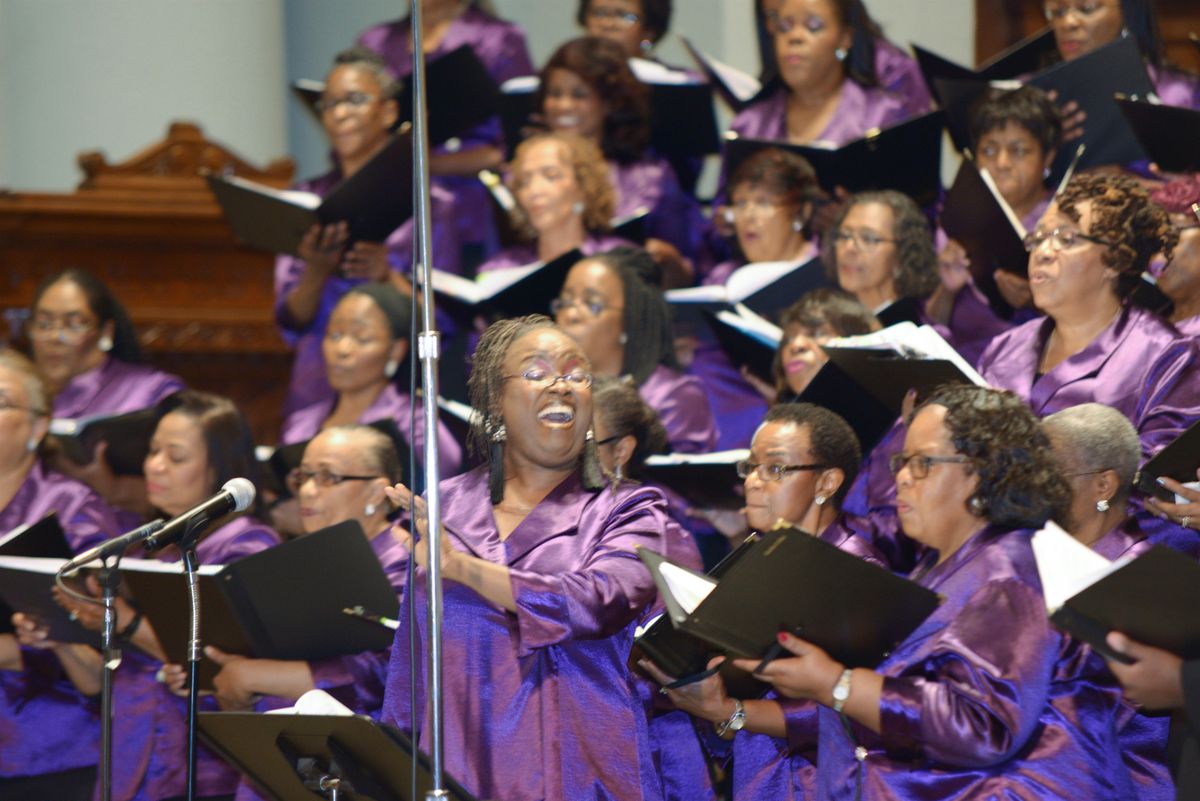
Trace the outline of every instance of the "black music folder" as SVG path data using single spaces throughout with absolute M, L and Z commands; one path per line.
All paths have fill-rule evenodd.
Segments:
M 715 89 L 717 93 L 735 114 L 763 96 L 764 85 L 755 77 L 741 70 L 723 62 L 702 51 L 688 37 L 683 37 L 682 41 L 688 52 Z
M 739 368 L 744 367 L 756 377 L 772 386 L 775 380 L 774 371 L 775 354 L 779 348 L 782 335 L 764 330 L 761 324 L 756 325 L 739 313 L 726 311 L 711 312 L 706 310 L 705 314 L 709 319 L 709 327 L 714 337 L 733 365 Z
M 362 715 L 261 714 L 241 712 L 200 712 L 197 725 L 205 743 L 250 780 L 260 793 L 275 801 L 311 801 L 315 798 L 330 798 L 328 783 L 331 778 L 339 781 L 337 798 L 379 801 L 421 801 L 432 788 L 431 760 L 417 749 L 406 733 Z M 476 801 L 473 797 L 448 775 L 443 778 L 448 801 Z M 418 796 L 410 795 L 415 772 Z
M 800 264 L 789 262 L 765 262 L 748 264 L 735 270 L 723 284 L 692 287 L 668 290 L 664 294 L 678 321 L 707 330 L 708 322 L 705 312 L 734 311 L 739 303 L 761 317 L 770 317 L 786 308 L 808 292 L 828 285 L 829 281 L 823 265 L 817 257 Z
M 864 455 L 870 452 L 899 419 L 899 413 L 864 390 L 855 379 L 832 363 L 826 363 L 818 371 L 804 390 L 794 401 L 809 403 L 825 408 L 841 416 L 855 432 Z
M 1170 478 L 1182 483 L 1197 481 L 1197 468 L 1200 468 L 1200 421 L 1191 425 L 1178 437 L 1164 447 L 1139 469 L 1134 482 L 1137 489 L 1148 496 L 1175 503 L 1174 493 L 1158 484 L 1156 479 L 1162 477 Z
M 37 521 L 16 527 L 0 538 L 0 557 L 20 557 L 56 560 L 68 560 L 74 555 L 54 511 Z M 37 585 L 32 594 L 37 602 L 35 610 L 27 601 L 30 593 L 18 592 L 15 584 L 11 583 L 8 577 L 0 578 L 0 633 L 13 632 L 11 617 L 15 611 L 34 613 L 46 610 L 47 602 L 58 608 L 51 610 L 53 619 L 66 618 L 66 614 L 50 597 L 49 585 L 53 585 L 53 574 L 49 574 L 49 583 L 30 577 L 19 577 L 14 580 L 19 584 Z M 13 600 L 19 607 L 8 601 L 9 594 L 5 592 L 7 587 Z M 0 572 L 5 569 L 0 562 Z M 71 629 L 79 629 L 76 623 Z
M 117 415 L 97 415 L 76 419 L 53 419 L 48 431 L 54 445 L 71 461 L 80 465 L 91 464 L 96 446 L 101 442 L 108 442 L 105 460 L 116 475 L 139 476 L 144 474 L 144 463 L 157 418 L 165 403 L 169 405 L 171 395 L 157 406 Z
M 65 643 L 84 643 L 99 649 L 100 633 L 87 630 L 76 621 L 71 619 L 67 611 L 54 600 L 52 590 L 55 585 L 55 576 L 66 560 L 61 558 L 18 556 L 0 556 L 0 608 L 5 616 L 1 632 L 12 632 L 11 617 L 14 612 L 22 612 L 38 620 L 48 628 L 50 641 Z M 76 579 L 71 582 L 74 589 L 83 591 L 82 582 Z
M 249 246 L 273 252 L 296 255 L 303 236 L 312 226 L 346 222 L 349 228 L 349 241 L 383 242 L 412 215 L 412 143 L 410 130 L 406 127 L 356 173 L 333 189 L 323 200 L 311 193 L 277 189 L 236 177 L 209 175 L 207 181 L 236 237 Z
M 1162 170 L 1171 173 L 1182 173 L 1200 170 L 1200 110 L 1165 105 L 1144 100 L 1118 96 L 1116 102 L 1125 119 L 1132 129 L 1146 156 Z
M 311 440 L 279 445 L 274 447 L 262 446 L 256 448 L 256 456 L 263 468 L 263 478 L 265 487 L 273 491 L 281 498 L 291 497 L 292 493 L 287 483 L 288 475 L 300 465 L 305 448 Z M 411 487 L 408 474 L 409 452 L 408 442 L 402 434 L 395 420 L 391 418 L 382 418 L 367 424 L 390 438 L 396 449 L 402 469 L 402 483 Z
M 476 127 L 498 113 L 500 108 L 500 91 L 483 64 L 469 45 L 463 45 L 429 62 L 426 67 L 426 89 L 429 138 L 431 145 L 439 145 Z M 293 92 L 319 120 L 321 115 L 316 106 L 326 88 L 323 81 L 300 79 L 292 83 Z M 412 85 L 410 79 L 404 81 L 396 99 L 399 109 L 398 128 L 412 121 L 413 98 Z
M 1021 222 L 990 180 L 981 171 L 971 157 L 964 157 L 955 180 L 945 198 L 939 221 L 947 235 L 962 245 L 970 262 L 970 268 L 975 284 L 984 294 L 993 308 L 1007 317 L 1013 311 L 998 291 L 993 274 L 995 270 L 1002 269 L 1023 276 L 1028 274 L 1028 256 L 1023 243 L 1025 231 Z
M 874 129 L 862 137 L 837 148 L 826 148 L 810 145 L 797 145 L 781 141 L 751 139 L 727 135 L 725 146 L 725 170 L 730 176 L 746 158 L 764 148 L 775 147 L 801 155 L 812 165 L 822 188 L 831 193 L 839 186 L 852 193 L 870 190 L 894 189 L 907 195 L 921 206 L 930 206 L 936 201 L 940 188 L 940 178 L 943 112 L 934 111 L 884 129 Z
M 1155 546 L 1131 559 L 1107 560 L 1070 536 L 1052 522 L 1032 538 L 1050 621 L 1107 657 L 1129 663 L 1129 658 L 1113 653 L 1104 640 L 1110 631 L 1119 631 L 1140 642 L 1172 652 L 1188 661 L 1200 657 L 1200 617 L 1194 613 L 1200 606 L 1200 566 L 1186 554 L 1164 546 Z
M 1016 43 L 974 69 L 963 66 L 914 43 L 911 47 L 926 84 L 933 96 L 945 107 L 945 100 L 939 92 L 938 80 L 990 81 L 1015 79 L 1022 75 L 1036 72 L 1056 56 L 1056 46 L 1052 29 L 1048 27 Z
M 392 643 L 391 633 L 368 622 L 345 615 L 342 609 L 360 606 L 394 618 L 400 606 L 397 596 L 357 521 L 346 521 L 221 566 L 199 567 L 202 642 L 227 652 L 262 658 L 290 660 L 311 660 L 387 649 Z M 152 624 L 169 661 L 185 665 L 189 633 L 188 590 L 180 564 L 128 559 L 121 564 L 123 582 Z M 209 689 L 218 667 L 209 660 L 201 661 L 201 685 Z
M 749 458 L 749 452 L 746 448 L 702 454 L 665 454 L 648 456 L 645 462 L 644 475 L 647 482 L 664 486 L 678 493 L 690 504 L 696 507 L 735 510 L 741 509 L 745 503 L 742 487 L 744 482 L 737 476 L 736 462 Z
M 887 350 L 825 346 L 824 349 L 832 364 L 853 379 L 861 391 L 865 391 L 893 413 L 893 420 L 899 417 L 905 396 L 910 389 L 916 389 L 920 398 L 926 397 L 941 385 L 953 383 L 973 383 L 973 372 L 964 371 L 961 366 L 948 359 L 913 357 Z
M 470 319 L 481 313 L 506 317 L 534 313 L 549 313 L 550 302 L 558 296 L 570 268 L 584 256 L 576 248 L 546 263 L 536 262 L 526 266 L 483 272 L 474 280 L 436 269 L 432 270 L 432 287 L 445 303 L 449 312 L 460 318 Z
M 765 533 L 718 579 L 691 571 L 643 548 L 637 552 L 652 574 L 674 628 L 703 640 L 734 657 L 763 659 L 777 642 L 777 634 L 784 630 L 815 644 L 848 667 L 875 667 L 941 603 L 937 594 L 795 528 L 780 528 Z

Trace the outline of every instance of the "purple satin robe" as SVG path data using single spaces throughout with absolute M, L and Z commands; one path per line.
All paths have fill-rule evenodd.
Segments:
M 163 664 L 133 646 L 123 648 L 123 661 L 114 676 L 114 735 L 113 801 L 154 801 L 184 795 L 186 788 L 186 700 L 171 693 L 154 677 Z M 226 564 L 278 544 L 279 539 L 274 531 L 251 517 L 238 517 L 204 537 L 197 545 L 197 559 L 202 564 Z M 197 751 L 197 796 L 232 794 L 240 780 L 238 772 L 202 745 Z M 207 711 L 217 710 L 215 700 L 208 698 L 200 700 L 200 708 Z M 164 560 L 178 558 L 173 548 Z
M 472 49 L 498 86 L 513 77 L 531 75 L 536 72 L 529 54 L 524 32 L 519 25 L 497 19 L 471 4 L 451 23 L 435 49 L 426 54 L 429 62 L 464 45 Z M 475 176 L 446 176 L 433 176 L 432 184 L 447 192 L 451 198 L 451 216 L 454 240 L 459 244 L 480 243 L 483 247 L 482 258 L 490 257 L 498 246 L 498 236 L 492 212 L 492 203 L 487 190 Z M 394 75 L 406 80 L 412 71 L 410 19 L 405 18 L 370 28 L 362 33 L 355 42 L 379 52 Z M 476 128 L 438 146 L 434 153 L 441 154 L 503 144 L 503 132 L 497 116 Z
M 1155 92 L 1163 104 L 1200 110 L 1200 77 L 1174 69 L 1147 65 L 1147 71 L 1155 88 Z
M 666 430 L 672 453 L 705 453 L 713 450 L 718 440 L 718 432 L 707 395 L 700 381 L 663 365 L 658 365 L 639 387 L 639 395 L 658 415 Z
M 418 404 L 417 417 L 410 438 L 410 396 L 393 383 L 389 383 L 357 421 L 364 425 L 386 418 L 394 420 L 410 448 L 414 447 L 422 455 L 424 450 L 423 408 Z M 311 439 L 319 433 L 322 425 L 334 410 L 335 399 L 315 403 L 288 416 L 282 426 L 280 442 L 284 445 Z M 459 473 L 462 463 L 461 446 L 445 425 L 439 420 L 438 438 L 439 452 L 439 465 L 443 478 Z
M 902 100 L 879 88 L 866 88 L 847 78 L 843 83 L 841 95 L 836 111 L 825 129 L 816 140 L 831 144 L 839 147 L 859 138 L 872 128 L 885 128 L 901 122 L 910 116 Z M 788 141 L 786 113 L 789 89 L 782 87 L 742 110 L 729 125 L 731 131 L 743 138 Z
M 275 317 L 283 339 L 294 351 L 293 367 L 283 410 L 285 416 L 314 403 L 332 398 L 334 394 L 327 381 L 321 343 L 333 309 L 346 292 L 364 281 L 344 277 L 336 272 L 327 278 L 323 285 L 315 317 L 305 326 L 292 319 L 286 305 L 286 297 L 300 282 L 307 264 L 298 257 L 282 254 L 276 258 L 274 275 Z M 449 196 L 437 189 L 431 191 L 431 212 L 433 235 L 432 249 L 439 268 L 452 272 L 458 272 L 457 248 L 452 237 Z M 392 233 L 386 241 L 389 265 L 394 272 L 404 274 L 410 273 L 413 245 L 413 219 L 410 218 Z M 325 197 L 342 181 L 340 169 L 335 169 L 321 176 L 298 184 L 296 189 Z
M 527 266 L 539 260 L 536 244 L 522 244 L 507 248 L 496 254 L 479 267 L 478 272 L 482 273 L 494 270 Z M 606 234 L 588 234 L 578 250 L 586 257 L 620 247 L 637 247 L 634 244 L 622 238 Z M 544 312 L 540 309 L 529 312 Z
M 1129 770 L 1139 801 L 1170 801 L 1174 796 L 1174 786 L 1167 760 L 1167 743 L 1171 721 L 1167 714 L 1153 714 L 1142 712 L 1127 702 L 1118 721 L 1117 740 L 1121 757 Z M 1154 544 L 1139 527 L 1136 519 L 1130 517 L 1090 546 L 1094 551 L 1110 560 L 1138 556 L 1151 548 Z
M 698 251 L 706 221 L 695 199 L 686 194 L 680 186 L 674 170 L 666 160 L 658 157 L 649 157 L 637 162 L 624 165 L 609 161 L 610 178 L 616 194 L 615 217 L 619 218 L 635 214 L 643 210 L 647 211 L 646 237 L 661 239 L 673 245 L 687 258 L 694 257 Z
M 848 727 L 831 708 L 820 707 L 818 798 L 834 801 L 856 798 L 856 790 L 873 801 L 995 798 L 1048 799 L 1122 799 L 1134 797 L 1127 769 L 1115 761 L 1114 722 L 1121 706 L 1120 690 L 1100 657 L 1049 626 L 1028 531 L 1003 531 L 991 528 L 975 534 L 944 562 L 919 575 L 918 582 L 943 596 L 943 604 L 876 669 L 884 678 L 880 704 L 882 731 L 878 735 L 851 721 Z
M 121 414 L 151 407 L 164 397 L 184 388 L 181 378 L 144 365 L 131 364 L 109 357 L 101 366 L 72 378 L 55 397 L 52 414 L 54 418 L 74 419 L 101 414 Z
M 1177 330 L 1185 337 L 1194 338 L 1200 337 L 1200 314 L 1174 323 Z
M 736 734 L 732 742 L 732 767 L 731 800 L 772 799 L 779 801 L 804 801 L 815 797 L 818 726 L 818 706 L 815 702 L 779 697 L 772 689 L 764 697 L 780 704 L 784 714 L 787 738 L 783 739 L 744 730 Z M 857 530 L 864 522 L 851 517 L 840 516 L 821 533 L 820 539 L 844 551 L 885 569 L 889 568 L 882 556 Z
M 96 765 L 99 755 L 99 700 L 79 694 L 51 651 L 21 647 L 22 671 L 0 671 L 0 777 L 9 778 L 53 773 Z M 117 525 L 108 507 L 87 486 L 45 469 L 36 462 L 10 502 L 0 511 L 0 534 L 21 525 L 35 522 L 54 510 L 72 549 L 77 553 L 96 545 L 117 533 Z
M 666 515 L 662 496 L 654 489 L 629 485 L 596 491 L 583 490 L 577 474 L 564 479 L 503 541 L 499 536 L 489 496 L 487 468 L 482 466 L 443 483 L 442 498 L 445 529 L 453 547 L 508 568 L 517 612 L 507 612 L 463 585 L 448 581 L 444 586 L 443 652 L 448 669 L 444 676 L 444 739 L 446 772 L 479 797 L 505 801 L 572 801 L 585 798 L 660 799 L 661 791 L 650 753 L 645 715 L 625 665 L 637 619 L 654 596 L 654 581 L 633 553 L 635 547 L 661 548 Z M 388 674 L 382 721 L 410 731 L 408 603 L 416 603 L 420 643 L 427 642 L 424 569 L 412 591 L 405 594 Z M 418 680 L 419 709 L 425 710 L 425 680 Z M 428 749 L 427 726 L 421 726 L 420 743 Z M 423 644 L 415 664 L 426 664 Z
M 874 41 L 875 51 L 875 70 L 880 86 L 904 102 L 905 111 L 908 116 L 917 116 L 930 111 L 932 99 L 919 67 L 915 59 L 895 44 L 882 37 L 876 37 Z

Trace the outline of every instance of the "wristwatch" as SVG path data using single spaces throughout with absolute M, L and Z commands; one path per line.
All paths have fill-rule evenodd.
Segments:
M 743 728 L 746 720 L 745 709 L 741 700 L 734 699 L 734 710 L 728 719 L 715 725 L 716 734 L 723 737 L 728 733 L 735 733 Z
M 840 676 L 832 691 L 832 695 L 833 703 L 832 708 L 834 712 L 841 713 L 844 706 L 850 695 L 851 687 L 852 669 L 845 669 Z

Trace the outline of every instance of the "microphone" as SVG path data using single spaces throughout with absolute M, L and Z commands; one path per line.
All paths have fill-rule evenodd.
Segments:
M 146 538 L 144 546 L 147 551 L 154 551 L 180 542 L 200 525 L 232 512 L 239 512 L 247 509 L 255 498 L 256 491 L 252 482 L 245 478 L 235 478 L 226 482 L 218 493 L 190 510 L 168 521 L 160 530 Z
M 164 527 L 165 523 L 162 519 L 157 519 L 123 535 L 106 541 L 76 556 L 64 564 L 60 571 L 64 577 L 69 577 L 75 573 L 82 567 L 88 563 L 122 553 L 130 546 L 146 540 Z

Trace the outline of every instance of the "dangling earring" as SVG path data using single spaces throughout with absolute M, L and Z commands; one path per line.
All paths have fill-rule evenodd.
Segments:
M 38 439 L 32 436 L 28 440 L 26 446 L 27 451 L 31 453 L 36 452 L 40 444 Z
M 1051 172 L 1051 168 L 1047 165 L 1043 170 L 1043 180 L 1049 179 Z
M 582 483 L 585 488 L 591 490 L 601 489 L 605 484 L 605 478 L 603 469 L 600 463 L 593 429 L 589 428 L 586 434 L 583 456 L 582 475 Z
M 610 486 L 612 491 L 615 493 L 621 483 L 624 479 L 623 470 L 623 465 L 618 462 L 611 476 L 611 481 Z
M 1096 502 L 1096 508 L 1097 512 L 1103 513 L 1108 511 L 1110 507 L 1109 499 L 1101 499 Z
M 102 352 L 106 353 L 111 351 L 113 347 L 113 341 L 111 337 L 107 335 L 102 335 L 97 342 L 97 348 Z
M 837 48 L 835 51 L 835 56 L 839 62 L 844 62 L 848 55 L 848 50 L 845 48 Z
M 385 365 L 384 371 L 386 378 L 393 378 L 399 365 L 396 359 L 389 359 Z
M 369 517 L 375 514 L 377 508 L 375 504 L 371 503 L 367 503 L 364 507 L 364 516 Z
M 506 439 L 506 429 L 502 422 L 494 431 L 490 439 L 489 448 L 489 490 L 492 503 L 497 505 L 503 501 L 505 477 L 504 472 L 504 443 Z
M 582 215 L 585 210 L 585 204 L 581 201 L 577 201 L 572 204 L 571 209 L 572 213 L 578 215 Z

